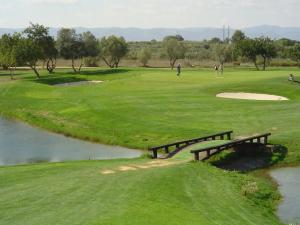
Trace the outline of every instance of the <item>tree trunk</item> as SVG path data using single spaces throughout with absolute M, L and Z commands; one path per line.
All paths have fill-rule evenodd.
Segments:
M 266 57 L 263 57 L 264 61 L 263 64 L 263 69 L 265 72 L 266 68 L 266 61 L 267 61 Z
M 36 65 L 32 66 L 29 67 L 34 71 L 34 72 L 38 79 L 40 78 L 40 75 L 36 68 Z
M 102 58 L 103 60 L 108 67 L 113 68 L 114 68 L 114 64 L 111 63 L 113 62 L 108 62 L 103 56 Z
M 78 71 L 80 74 L 83 64 L 83 59 L 81 57 L 80 67 L 79 65 Z
M 170 65 L 172 70 L 173 70 L 177 59 L 173 59 L 175 60 L 170 60 Z
M 257 64 L 256 59 L 253 60 L 253 61 L 257 71 L 259 71 L 259 68 Z
M 13 73 L 13 71 L 12 66 L 9 67 L 10 75 L 11 80 L 14 80 Z
M 72 68 L 75 73 L 77 73 L 77 71 L 75 67 L 75 61 L 73 57 L 72 59 Z
M 47 69 L 50 74 L 52 74 L 56 66 L 55 65 L 55 61 L 54 63 L 53 59 L 48 59 L 47 64 Z

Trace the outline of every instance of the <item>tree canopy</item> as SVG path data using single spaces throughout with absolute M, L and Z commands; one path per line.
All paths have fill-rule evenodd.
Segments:
M 105 63 L 111 68 L 117 68 L 119 65 L 121 59 L 127 54 L 128 50 L 128 46 L 124 38 L 122 37 L 117 37 L 113 35 L 111 36 L 102 38 L 99 44 L 100 50 L 100 54 Z

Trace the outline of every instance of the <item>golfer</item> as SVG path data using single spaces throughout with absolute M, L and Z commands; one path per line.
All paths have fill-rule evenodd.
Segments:
M 180 62 L 177 66 L 177 76 L 180 76 L 181 72 L 181 66 Z

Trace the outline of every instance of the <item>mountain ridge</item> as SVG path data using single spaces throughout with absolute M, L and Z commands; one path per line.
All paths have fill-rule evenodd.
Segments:
M 154 28 L 144 28 L 130 27 L 126 28 L 116 27 L 97 27 L 93 28 L 83 27 L 74 27 L 75 30 L 80 33 L 86 31 L 90 31 L 98 38 L 105 36 L 113 35 L 122 36 L 128 41 L 140 41 L 161 40 L 168 35 L 174 35 L 179 34 L 183 36 L 185 40 L 198 41 L 206 39 L 210 39 L 214 37 L 223 38 L 223 28 L 211 27 L 198 27 L 176 28 L 164 28 L 160 27 Z M 262 25 L 258 26 L 247 27 L 240 29 L 248 36 L 252 38 L 262 36 L 267 36 L 274 39 L 287 38 L 300 41 L 300 27 L 284 27 L 272 25 Z M 7 33 L 21 32 L 24 28 L 0 28 L 0 35 Z M 60 28 L 51 27 L 49 30 L 51 36 L 56 36 L 57 32 Z M 231 36 L 236 29 L 230 29 L 230 34 Z M 228 31 L 226 27 L 225 32 L 225 37 L 229 36 L 228 35 Z

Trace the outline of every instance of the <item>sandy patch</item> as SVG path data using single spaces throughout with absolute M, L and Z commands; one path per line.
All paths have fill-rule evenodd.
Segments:
M 237 99 L 248 100 L 252 100 L 277 101 L 283 101 L 288 100 L 290 99 L 281 96 L 265 94 L 251 93 L 245 93 L 242 92 L 238 93 L 221 93 L 216 95 L 216 97 L 223 98 Z
M 77 86 L 87 84 L 97 84 L 105 82 L 103 81 L 99 81 L 94 80 L 90 81 L 84 81 L 72 82 L 57 84 L 53 86 Z
M 104 175 L 112 174 L 116 172 L 112 170 L 104 170 L 100 172 Z
M 121 171 L 132 171 L 137 170 L 135 167 L 127 166 L 120 166 L 118 170 Z
M 101 171 L 101 174 L 106 175 L 113 174 L 117 172 L 121 172 L 134 171 L 142 169 L 148 169 L 153 168 L 164 167 L 177 164 L 181 163 L 178 161 L 179 162 L 164 160 L 155 160 L 143 164 L 127 165 L 125 165 L 118 167 L 117 171 L 111 170 L 105 170 Z

